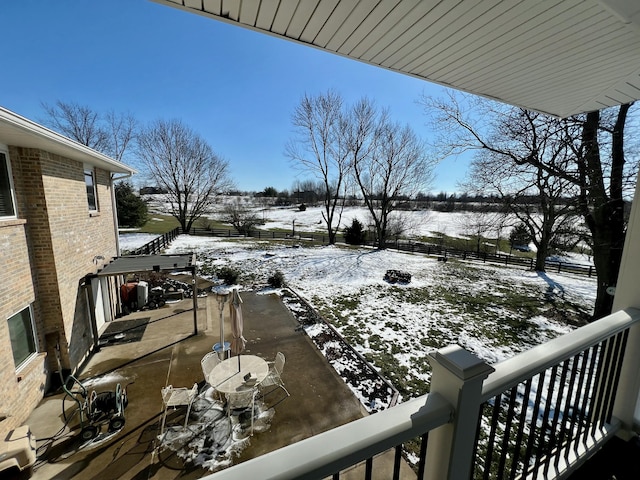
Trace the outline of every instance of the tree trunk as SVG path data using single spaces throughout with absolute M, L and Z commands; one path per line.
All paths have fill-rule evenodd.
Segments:
M 608 288 L 616 285 L 622 254 L 622 249 L 624 241 L 624 235 L 620 234 L 619 229 L 611 225 L 608 229 L 606 223 L 598 226 L 592 233 L 593 237 L 593 255 L 594 263 L 597 274 L 597 294 L 594 308 L 593 319 L 594 321 L 611 313 L 614 298 L 612 294 L 606 292 Z
M 535 270 L 539 272 L 546 272 L 546 259 L 548 255 L 548 248 L 546 242 L 540 242 L 540 244 L 537 248 L 536 256 L 535 261 Z
M 612 163 L 608 196 L 603 178 L 597 135 L 600 117 L 598 112 L 590 112 L 584 125 L 582 139 L 582 144 L 584 148 L 583 171 L 586 178 L 589 195 L 588 202 L 582 202 L 585 221 L 591 232 L 593 241 L 592 250 L 598 280 L 596 301 L 593 316 L 594 321 L 611 313 L 613 302 L 613 295 L 607 293 L 607 289 L 616 285 L 619 271 L 625 234 L 623 187 L 624 150 L 623 145 L 625 121 L 630 104 L 620 106 L 612 137 Z

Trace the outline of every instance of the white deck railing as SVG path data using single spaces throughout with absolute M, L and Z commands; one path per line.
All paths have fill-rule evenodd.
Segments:
M 513 409 L 515 396 L 530 409 L 531 400 L 521 394 L 520 388 L 530 389 L 532 379 L 550 368 L 565 386 L 575 382 L 582 371 L 585 378 L 595 371 L 600 378 L 588 380 L 590 405 L 602 404 L 601 410 L 607 410 L 607 420 L 581 441 L 572 443 L 571 436 L 576 434 L 576 428 L 564 428 L 570 422 L 554 411 L 555 419 L 571 448 L 550 447 L 540 461 L 553 464 L 553 468 L 544 470 L 545 479 L 564 478 L 622 426 L 612 414 L 617 389 L 629 389 L 630 382 L 620 376 L 620 367 L 625 361 L 624 355 L 636 358 L 640 345 L 626 345 L 630 329 L 640 329 L 640 309 L 626 309 L 534 348 L 493 367 L 486 364 L 472 354 L 456 346 L 447 347 L 429 356 L 433 371 L 430 394 L 406 402 L 384 411 L 339 427 L 253 459 L 206 477 L 215 480 L 256 478 L 265 479 L 322 479 L 360 463 L 369 460 L 364 479 L 371 473 L 371 457 L 411 440 L 429 434 L 425 460 L 419 467 L 424 479 L 434 480 L 471 478 L 474 471 L 473 459 L 476 455 L 477 442 L 476 433 L 481 427 L 481 407 L 504 394 L 512 397 L 507 410 Z M 504 446 L 523 440 L 523 427 L 516 427 L 517 434 L 504 440 Z M 502 478 L 492 465 L 490 475 L 488 467 L 480 470 L 480 478 Z M 566 407 L 570 402 L 564 398 L 546 404 Z M 555 391 L 552 385 L 548 396 L 562 397 L 568 390 Z M 578 389 L 569 388 L 570 398 L 581 398 Z M 534 416 L 524 408 L 523 418 L 530 422 Z M 617 364 L 614 380 L 604 379 Z M 583 368 L 593 359 L 596 371 Z M 605 385 L 610 393 L 600 393 Z M 524 467 L 523 476 L 531 476 Z M 548 386 L 542 379 L 538 385 Z M 587 412 L 589 418 L 597 413 Z M 601 402 L 601 395 L 609 396 Z
M 454 408 L 439 394 L 429 394 L 398 405 L 392 408 L 358 420 L 253 459 L 206 477 L 212 480 L 237 479 L 315 479 L 321 479 L 348 468 L 400 444 L 404 441 L 418 437 L 450 421 Z

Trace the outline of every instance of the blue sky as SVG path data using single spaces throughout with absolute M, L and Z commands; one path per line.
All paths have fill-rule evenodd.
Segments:
M 89 106 L 98 111 L 132 112 L 143 124 L 158 118 L 179 118 L 205 138 L 219 155 L 229 161 L 233 178 L 240 190 L 259 191 L 270 185 L 280 190 L 290 188 L 296 179 L 302 179 L 284 154 L 286 142 L 293 137 L 291 115 L 304 94 L 317 95 L 333 88 L 349 103 L 366 96 L 382 107 L 388 107 L 394 120 L 408 124 L 426 141 L 429 137 L 426 115 L 417 101 L 422 94 L 438 96 L 445 92 L 442 87 L 290 42 L 144 0 L 89 1 L 85 0 L 21 0 L 3 3 L 0 7 L 4 39 L 0 46 L 4 69 L 0 79 L 0 105 L 35 121 L 43 120 L 42 102 L 69 101 Z M 454 191 L 466 168 L 464 160 L 449 159 L 439 165 L 431 191 Z

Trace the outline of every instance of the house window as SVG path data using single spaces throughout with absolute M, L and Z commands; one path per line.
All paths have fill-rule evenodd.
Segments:
M 31 307 L 29 306 L 8 319 L 9 332 L 14 361 L 16 368 L 20 366 L 31 356 L 37 352 L 35 337 L 35 331 L 34 327 Z
M 97 198 L 95 179 L 95 174 L 93 169 L 85 166 L 84 173 L 86 187 L 89 211 L 98 211 Z
M 0 151 L 0 218 L 5 217 L 15 217 L 15 202 L 10 164 L 9 161 L 8 154 L 4 152 Z

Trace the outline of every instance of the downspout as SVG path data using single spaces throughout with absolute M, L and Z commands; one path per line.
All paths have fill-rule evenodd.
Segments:
M 94 301 L 93 294 L 92 279 L 98 276 L 94 274 L 90 274 L 85 277 L 84 281 L 85 285 L 84 286 L 87 304 L 89 309 L 90 323 L 93 340 L 93 351 L 95 352 L 99 351 L 99 333 L 97 327 L 96 310 L 96 306 Z
M 114 226 L 116 249 L 116 253 L 115 257 L 120 257 L 120 248 L 119 237 L 118 222 L 117 207 L 115 193 L 115 182 L 121 180 L 132 177 L 132 172 L 119 177 L 115 177 L 115 174 L 112 173 L 110 177 L 111 200 L 112 202 L 112 210 Z

